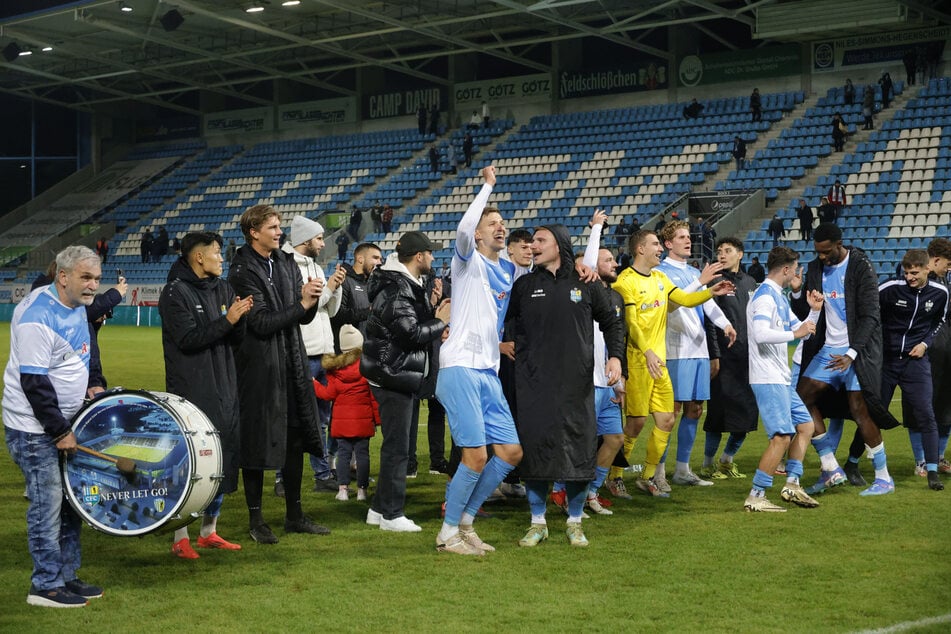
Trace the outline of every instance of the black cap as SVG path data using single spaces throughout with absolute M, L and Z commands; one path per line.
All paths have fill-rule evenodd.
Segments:
M 396 246 L 396 251 L 398 255 L 403 256 L 413 255 L 420 252 L 433 251 L 435 246 L 424 233 L 417 231 L 410 231 L 402 235 L 399 239 Z

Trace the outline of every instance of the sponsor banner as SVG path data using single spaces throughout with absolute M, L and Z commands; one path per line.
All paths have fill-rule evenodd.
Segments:
M 354 123 L 356 119 L 356 97 L 343 97 L 340 98 L 297 103 L 280 106 L 278 110 L 278 128 L 282 130 L 304 127 L 312 127 L 348 123 Z
M 218 112 L 205 115 L 203 129 L 205 136 L 214 135 L 232 134 L 246 132 L 265 132 L 274 130 L 274 108 L 267 106 L 238 110 Z
M 632 66 L 621 68 L 575 71 L 564 71 L 559 74 L 559 95 L 560 99 L 580 98 L 608 94 L 641 91 L 666 88 L 668 83 L 667 74 L 668 70 L 664 61 L 655 61 L 635 62 Z
M 428 85 L 383 93 L 364 95 L 363 100 L 363 115 L 365 119 L 378 119 L 402 116 L 415 115 L 419 106 L 423 105 L 428 111 L 435 102 L 441 111 L 445 111 L 448 103 L 448 88 L 444 86 Z
M 504 105 L 531 100 L 550 100 L 552 93 L 552 78 L 549 73 L 529 75 L 482 81 L 470 82 L 456 84 L 453 90 L 454 101 L 456 111 L 478 109 L 482 101 L 486 101 L 490 106 L 499 105 Z
M 198 138 L 201 133 L 201 120 L 199 116 L 183 115 L 181 116 L 162 119 L 156 119 L 138 122 L 136 126 L 136 139 L 138 143 L 162 141 L 185 138 Z
M 713 192 L 700 192 L 691 194 L 689 200 L 689 215 L 702 217 L 713 216 L 721 216 L 732 211 L 751 196 L 751 191 L 736 191 L 724 190 Z
M 127 293 L 123 300 L 122 304 L 130 306 L 157 306 L 164 285 L 130 285 Z
M 697 55 L 689 55 L 681 59 L 678 68 L 679 86 L 691 87 L 700 85 L 774 77 L 784 75 L 794 75 L 800 72 L 801 57 L 799 44 L 762 48 L 751 51 L 735 51 Z
M 24 299 L 30 292 L 30 286 L 22 284 L 4 284 L 0 286 L 0 303 L 18 303 Z
M 949 38 L 951 38 L 951 26 L 937 26 L 936 27 L 878 33 L 833 40 L 817 41 L 812 43 L 813 73 L 817 73 L 865 67 L 879 67 L 884 64 L 893 64 L 901 62 L 904 55 L 910 50 L 922 49 L 926 56 L 938 60 L 942 58 Z

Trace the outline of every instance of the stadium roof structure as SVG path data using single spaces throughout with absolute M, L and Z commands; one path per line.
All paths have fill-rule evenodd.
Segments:
M 587 38 L 607 42 L 636 57 L 650 56 L 671 61 L 666 28 L 686 24 L 725 50 L 759 45 L 766 40 L 796 41 L 909 26 L 951 23 L 942 0 L 509 0 L 417 0 L 398 2 L 363 0 L 4 0 L 0 13 L 0 93 L 91 111 L 114 111 L 135 103 L 193 114 L 201 114 L 200 93 L 217 93 L 234 108 L 276 103 L 276 82 L 295 95 L 316 98 L 355 95 L 358 91 L 357 69 L 372 67 L 401 74 L 411 82 L 442 84 L 494 77 L 460 77 L 446 60 L 457 55 L 476 54 L 479 68 L 495 65 L 500 76 L 551 71 L 551 43 Z M 819 20 L 808 5 L 821 6 L 823 12 L 834 6 L 853 15 L 849 21 Z

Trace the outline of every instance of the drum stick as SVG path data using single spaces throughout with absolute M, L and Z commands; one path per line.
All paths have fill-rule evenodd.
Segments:
M 102 459 L 115 464 L 118 470 L 126 476 L 135 476 L 136 472 L 136 465 L 131 459 L 123 457 L 117 458 L 107 455 L 93 449 L 81 445 L 77 445 L 77 449 L 95 457 Z

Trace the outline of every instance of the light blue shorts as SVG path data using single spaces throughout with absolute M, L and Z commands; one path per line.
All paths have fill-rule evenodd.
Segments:
M 666 364 L 673 384 L 675 402 L 706 401 L 710 398 L 710 359 L 692 358 L 694 359 L 668 359 Z
M 862 391 L 855 372 L 854 363 L 844 372 L 825 368 L 832 360 L 832 355 L 843 355 L 848 351 L 848 347 L 834 347 L 824 346 L 818 352 L 805 371 L 803 376 L 828 384 L 837 390 L 843 388 L 847 391 Z
M 487 444 L 520 444 L 511 412 L 503 393 L 500 381 L 496 373 L 490 369 L 481 370 L 456 366 L 440 369 L 437 379 L 436 396 L 445 409 L 452 437 L 457 446 L 465 448 L 481 447 Z
M 595 409 L 597 421 L 597 434 L 602 435 L 619 434 L 623 433 L 623 427 L 620 408 L 619 404 L 611 401 L 615 394 L 614 389 L 610 387 L 603 387 L 595 386 Z
M 788 386 L 780 384 L 752 384 L 751 386 L 767 435 L 770 439 L 777 435 L 792 435 L 796 433 L 792 420 L 791 392 Z

